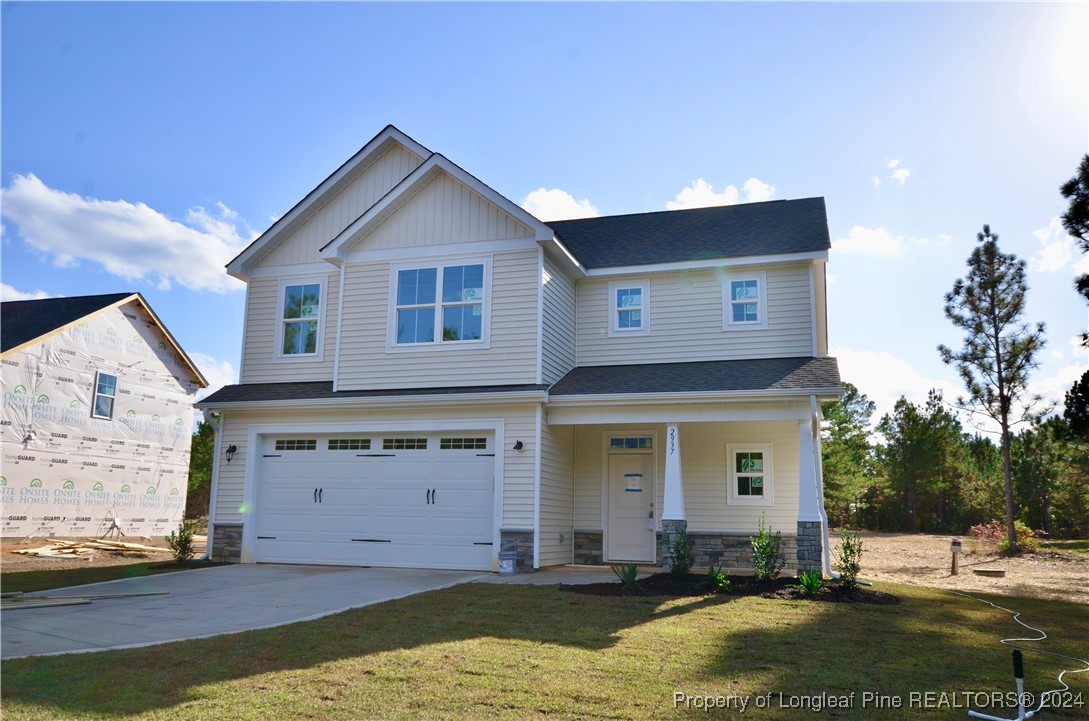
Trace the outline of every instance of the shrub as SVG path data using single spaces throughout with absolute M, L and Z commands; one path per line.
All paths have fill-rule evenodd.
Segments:
M 195 549 L 193 543 L 193 538 L 196 525 L 188 520 L 183 520 L 179 526 L 177 531 L 172 531 L 166 540 L 168 545 L 172 552 L 176 562 L 180 564 L 186 563 L 194 557 L 195 553 Z
M 777 577 L 785 562 L 780 550 L 781 546 L 781 532 L 776 532 L 772 535 L 769 527 L 765 526 L 765 517 L 762 512 L 760 519 L 758 535 L 750 538 L 753 554 L 754 577 L 759 581 L 771 580 Z
M 1006 531 L 1004 523 L 996 519 L 992 519 L 989 523 L 976 525 L 970 528 L 970 532 L 973 538 L 978 542 L 995 547 L 1005 539 L 1006 535 Z
M 846 529 L 840 529 L 840 543 L 834 568 L 840 575 L 839 581 L 848 588 L 853 589 L 858 586 L 858 575 L 861 569 L 861 560 L 863 552 L 863 544 L 857 531 L 850 531 Z
M 612 570 L 619 580 L 622 586 L 622 590 L 626 591 L 635 588 L 643 589 L 637 582 L 639 571 L 637 564 L 628 564 L 626 565 L 615 565 L 611 566 Z
M 722 564 L 718 566 L 711 564 L 707 570 L 707 576 L 706 580 L 700 583 L 699 586 L 726 591 L 730 590 L 731 586 L 730 573 L 729 569 L 723 569 Z
M 693 545 L 685 528 L 677 528 L 668 537 L 667 546 L 672 559 L 670 571 L 674 576 L 681 577 L 687 576 L 694 564 Z
M 799 573 L 797 584 L 789 584 L 790 588 L 798 589 L 805 595 L 817 595 L 823 586 L 824 580 L 821 571 L 817 570 L 806 572 Z
M 1040 550 L 1040 540 L 1037 536 L 1046 535 L 1045 531 L 1034 531 L 1020 520 L 1015 520 L 1015 533 L 1018 545 L 1021 550 L 1034 552 Z M 1008 538 L 1004 535 L 999 543 L 999 550 L 1003 553 L 1009 553 L 1009 547 Z

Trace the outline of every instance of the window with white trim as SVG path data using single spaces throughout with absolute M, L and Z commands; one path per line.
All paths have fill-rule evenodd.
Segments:
M 490 262 L 486 260 L 465 261 L 460 260 L 422 266 L 394 265 L 391 270 L 392 296 L 390 346 L 402 347 L 456 344 L 480 344 L 488 341 L 488 281 L 490 273 Z
M 303 359 L 321 359 L 322 347 L 325 283 L 324 279 L 316 278 L 281 281 L 279 292 L 279 324 L 276 356 L 280 358 Z
M 617 336 L 647 334 L 650 330 L 649 280 L 639 281 L 614 281 L 609 284 L 609 305 L 610 321 L 609 332 L 610 336 Z
M 96 372 L 94 395 L 92 402 L 92 416 L 97 418 L 112 419 L 117 392 L 117 377 L 103 372 Z
M 728 503 L 734 505 L 773 506 L 773 477 L 772 444 L 729 444 L 727 448 L 727 469 Z
M 756 329 L 767 328 L 766 305 L 766 272 L 760 271 L 746 274 L 728 274 L 723 281 L 723 330 Z

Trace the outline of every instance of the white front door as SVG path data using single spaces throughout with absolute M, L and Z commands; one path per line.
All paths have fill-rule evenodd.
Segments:
M 653 504 L 655 494 L 653 453 L 611 453 L 608 457 L 608 527 L 606 560 L 612 562 L 628 562 L 651 563 L 655 561 L 656 541 Z

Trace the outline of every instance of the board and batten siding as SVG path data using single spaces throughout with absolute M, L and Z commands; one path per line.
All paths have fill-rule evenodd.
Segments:
M 542 360 L 543 382 L 551 384 L 556 382 L 576 365 L 575 345 L 575 329 L 576 321 L 575 288 L 573 282 L 559 270 L 549 256 L 545 254 L 543 267 Z
M 681 451 L 682 477 L 688 530 L 694 532 L 752 533 L 756 531 L 761 513 L 765 512 L 768 525 L 786 535 L 795 535 L 798 512 L 799 451 L 798 421 L 763 421 L 759 422 L 683 423 L 678 428 Z M 574 496 L 575 500 L 574 525 L 579 530 L 600 530 L 603 526 L 603 485 L 604 461 L 603 438 L 605 433 L 654 430 L 657 444 L 664 443 L 665 425 L 577 426 L 575 433 Z M 742 443 L 772 443 L 774 506 L 765 508 L 732 506 L 728 504 L 726 445 Z M 656 483 L 657 489 L 655 512 L 660 530 L 660 510 L 663 506 L 664 486 L 664 453 L 657 451 Z
M 249 447 L 249 427 L 253 424 L 289 424 L 352 423 L 411 422 L 415 423 L 465 421 L 467 430 L 473 430 L 473 421 L 502 419 L 505 437 L 503 452 L 504 474 L 501 528 L 532 529 L 534 520 L 535 459 L 533 453 L 517 453 L 512 448 L 515 439 L 529 440 L 535 438 L 536 410 L 534 406 L 479 407 L 468 409 L 437 408 L 433 409 L 346 411 L 342 410 L 228 411 L 224 413 L 221 448 L 234 443 L 239 450 L 231 463 L 221 462 L 216 493 L 215 523 L 239 523 L 243 521 L 242 507 L 248 454 L 261 452 Z M 291 435 L 290 425 L 285 425 L 284 435 Z
M 524 250 L 492 253 L 490 348 L 474 348 L 440 344 L 421 350 L 387 352 L 387 329 L 389 321 L 390 262 L 347 263 L 345 269 L 345 288 L 338 385 L 338 390 L 355 390 L 525 384 L 536 383 L 537 348 L 538 250 L 533 247 Z
M 261 267 L 307 263 L 320 260 L 320 249 L 334 238 L 423 162 L 417 155 L 399 145 L 393 147 L 369 164 L 353 181 L 317 210 L 313 216 L 259 260 L 256 266 Z
M 240 383 L 332 381 L 337 329 L 337 311 L 339 300 L 339 271 L 304 276 L 262 277 L 251 277 L 248 283 L 246 302 L 246 318 Z M 279 333 L 280 313 L 280 283 L 293 283 L 295 278 L 326 277 L 321 323 L 324 327 L 322 359 L 281 359 L 277 357 L 277 343 L 281 342 Z
M 573 563 L 574 496 L 573 479 L 574 444 L 574 426 L 551 426 L 543 422 L 541 432 L 541 452 L 539 565 L 546 566 Z
M 577 356 L 579 366 L 635 364 L 755 358 L 812 356 L 813 352 L 809 265 L 784 267 L 768 266 L 737 271 L 761 270 L 766 272 L 768 328 L 723 331 L 723 281 L 729 275 L 713 270 L 699 270 L 645 277 L 650 281 L 650 333 L 641 336 L 609 337 L 610 298 L 608 278 L 584 280 L 578 283 Z M 643 280 L 638 276 L 630 276 L 634 280 Z
M 827 287 L 826 266 L 823 262 L 813 265 L 814 287 L 814 298 L 815 314 L 817 321 L 817 356 L 826 356 L 828 352 L 827 302 Z
M 533 237 L 535 232 L 477 193 L 444 172 L 440 172 L 370 232 L 360 237 L 349 250 L 372 250 Z

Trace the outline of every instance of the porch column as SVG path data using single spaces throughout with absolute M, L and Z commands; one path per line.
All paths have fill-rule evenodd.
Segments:
M 820 570 L 822 566 L 822 532 L 817 489 L 820 482 L 816 463 L 812 421 L 799 421 L 799 504 L 797 522 L 797 559 L 799 571 Z
M 676 425 L 667 425 L 666 438 L 666 444 L 664 500 L 661 518 L 665 521 L 686 521 L 684 508 L 683 489 L 678 429 Z
M 676 424 L 667 425 L 666 436 L 664 494 L 663 506 L 661 514 L 661 524 L 662 532 L 658 540 L 657 562 L 663 567 L 669 569 L 673 563 L 670 548 L 671 537 L 675 531 L 687 528 L 684 504 L 678 428 Z

